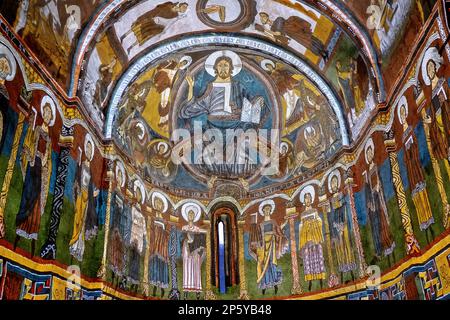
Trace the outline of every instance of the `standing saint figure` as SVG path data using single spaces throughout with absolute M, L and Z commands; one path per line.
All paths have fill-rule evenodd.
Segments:
M 406 98 L 401 101 L 398 107 L 398 116 L 403 129 L 403 142 L 405 150 L 404 158 L 408 174 L 408 179 L 412 197 L 416 211 L 420 230 L 426 232 L 427 243 L 430 242 L 427 231 L 429 230 L 433 239 L 434 235 L 431 226 L 435 222 L 430 205 L 428 195 L 426 188 L 426 182 L 419 156 L 419 149 L 417 140 L 412 127 L 408 125 L 407 119 L 408 113 Z
M 127 50 L 129 54 L 132 49 L 138 45 L 141 46 L 150 39 L 164 32 L 168 26 L 161 23 L 160 18 L 170 20 L 177 19 L 187 11 L 188 7 L 188 2 L 175 2 L 177 3 L 169 2 L 165 2 L 158 5 L 153 9 L 138 17 L 131 25 L 131 29 L 122 35 L 120 39 L 121 44 L 129 34 L 133 33 L 136 39 L 136 40 Z
M 116 184 L 114 200 L 115 205 L 113 207 L 111 233 L 109 243 L 110 243 L 108 251 L 109 254 L 108 259 L 110 268 L 112 272 L 112 284 L 114 284 L 114 280 L 117 276 L 117 283 L 116 288 L 119 284 L 119 279 L 123 276 L 125 267 L 125 251 L 124 244 L 125 236 L 123 215 L 125 214 L 123 198 L 121 194 L 126 182 L 125 179 L 125 170 L 122 163 L 118 161 L 116 164 Z
M 443 161 L 446 167 L 447 173 L 450 179 L 450 167 L 449 163 L 450 159 L 450 112 L 448 100 L 448 91 L 445 78 L 441 77 L 438 77 L 438 72 L 444 62 L 443 58 L 439 53 L 437 48 L 431 47 L 426 51 L 424 59 L 422 63 L 422 75 L 425 86 L 431 90 L 431 100 L 430 115 L 426 120 L 430 128 L 430 134 L 433 156 L 439 161 Z
M 30 125 L 26 136 L 24 142 L 21 158 L 21 168 L 23 173 L 24 181 L 19 209 L 16 218 L 16 236 L 14 244 L 14 250 L 15 250 L 21 237 L 27 239 L 31 240 L 31 253 L 34 257 L 35 245 L 37 240 L 40 227 L 41 217 L 43 214 L 46 206 L 52 168 L 52 147 L 49 132 L 49 128 L 53 126 L 55 122 L 55 103 L 46 95 L 41 103 L 42 124 L 35 127 L 36 115 L 30 117 Z
M 332 194 L 331 203 L 331 211 L 328 217 L 331 236 L 331 244 L 336 256 L 338 270 L 341 274 L 341 283 L 343 283 L 344 273 L 350 272 L 353 280 L 354 280 L 354 274 L 353 272 L 357 267 L 354 255 L 352 249 L 351 240 L 345 195 L 339 190 L 341 177 L 339 172 L 335 172 L 330 175 L 329 182 L 329 190 Z
M 161 297 L 164 297 L 165 290 L 169 285 L 169 233 L 167 229 L 167 223 L 163 216 L 163 214 L 167 212 L 168 208 L 168 202 L 165 196 L 158 192 L 154 192 L 152 195 L 152 205 L 155 216 L 153 218 L 153 223 L 150 230 L 150 241 L 149 246 L 150 246 L 149 269 L 149 283 L 154 286 L 153 291 L 153 296 L 156 296 L 157 287 L 161 289 Z
M 272 200 L 264 200 L 259 206 L 259 214 L 265 218 L 259 225 L 256 220 L 252 224 L 252 231 L 250 237 L 250 243 L 249 254 L 257 261 L 257 287 L 262 290 L 263 296 L 267 289 L 273 288 L 276 295 L 283 280 L 283 275 L 282 270 L 279 265 L 278 260 L 287 252 L 289 243 L 282 230 L 286 222 L 280 227 L 278 223 L 271 217 L 275 210 L 275 202 Z
M 128 278 L 131 285 L 131 289 L 137 292 L 139 284 L 141 283 L 140 277 L 141 263 L 141 259 L 144 248 L 144 240 L 147 236 L 146 220 L 142 214 L 142 207 L 145 202 L 145 189 L 143 183 L 137 179 L 134 183 L 134 193 L 135 195 L 131 211 L 132 221 L 131 227 L 130 242 L 129 268 L 128 273 Z
M 370 139 L 365 146 L 365 156 L 366 162 L 369 166 L 368 174 L 366 171 L 365 192 L 368 217 L 371 228 L 376 257 L 380 260 L 383 256 L 387 256 L 390 264 L 390 255 L 394 253 L 395 245 L 396 245 L 391 232 L 389 222 L 389 218 L 383 193 L 383 189 L 381 183 L 378 172 L 378 168 L 374 162 L 374 145 L 372 139 Z
M 179 61 L 171 60 L 166 61 L 160 64 L 157 68 L 155 73 L 153 77 L 153 83 L 155 88 L 160 95 L 160 102 L 158 108 L 160 119 L 158 126 L 164 131 L 168 130 L 169 115 L 171 98 L 171 93 L 173 84 L 175 83 L 179 76 L 179 72 L 189 67 L 192 62 L 192 58 L 189 56 L 183 56 Z
M 194 203 L 186 203 L 181 209 L 184 220 L 189 223 L 181 228 L 186 235 L 182 243 L 183 271 L 183 291 L 184 299 L 187 300 L 189 291 L 195 293 L 198 301 L 203 290 L 202 279 L 202 265 L 206 255 L 205 242 L 205 235 L 207 231 L 195 225 L 201 218 L 201 210 L 200 206 Z
M 95 146 L 91 136 L 88 132 L 85 138 L 84 149 L 85 159 L 82 163 L 82 152 L 80 151 L 79 155 L 77 172 L 75 180 L 73 193 L 75 198 L 74 219 L 72 237 L 69 243 L 69 248 L 71 255 L 79 261 L 82 261 L 85 248 L 85 241 L 90 239 L 96 236 L 98 228 L 97 214 L 95 201 L 98 196 L 100 191 L 93 183 L 92 178 L 91 162 L 94 156 L 94 150 Z
M 262 25 L 256 24 L 256 30 L 264 33 L 276 42 L 287 46 L 290 39 L 292 39 L 308 49 L 316 55 L 327 61 L 329 54 L 321 40 L 314 36 L 311 24 L 307 21 L 297 16 L 292 16 L 288 18 L 278 17 L 273 21 L 270 18 L 267 12 L 261 12 L 259 15 Z M 268 25 L 268 28 L 264 27 Z
M 305 187 L 300 194 L 300 200 L 305 207 L 304 211 L 300 214 L 299 235 L 299 243 L 300 257 L 302 258 L 303 262 L 305 281 L 309 281 L 309 291 L 311 291 L 312 281 L 316 280 L 320 280 L 320 286 L 323 287 L 323 281 L 326 277 L 325 264 L 322 245 L 324 241 L 323 224 L 322 220 L 319 215 L 318 210 L 312 207 L 315 199 L 315 191 L 313 186 L 310 185 Z

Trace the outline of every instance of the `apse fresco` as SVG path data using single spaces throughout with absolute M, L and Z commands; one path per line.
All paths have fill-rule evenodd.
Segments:
M 143 1 L 2 1 L 0 14 L 0 300 L 159 300 L 337 299 L 342 300 L 437 300 L 450 298 L 450 137 L 448 28 L 443 3 L 436 1 L 295 1 L 187 0 L 183 2 Z
M 238 32 L 244 34 L 250 34 L 282 47 L 287 47 L 299 54 L 307 61 L 322 70 L 331 68 L 330 59 L 338 49 L 337 45 L 342 37 L 351 42 L 342 29 L 319 11 L 304 4 L 287 1 L 236 1 L 224 5 L 209 1 L 167 2 L 155 5 L 155 1 L 144 1 L 134 6 L 130 6 L 116 22 L 99 31 L 95 45 L 86 57 L 85 71 L 80 72 L 85 74 L 84 81 L 78 89 L 78 94 L 85 103 L 96 106 L 97 111 L 93 116 L 100 122 L 104 120 L 107 110 L 105 102 L 113 90 L 111 83 L 116 81 L 133 60 L 146 52 L 157 43 L 167 39 L 179 38 L 188 29 L 193 33 L 210 31 L 225 32 Z M 353 43 L 354 51 L 358 50 Z M 366 68 L 363 61 L 362 68 Z M 368 77 L 367 71 L 364 76 Z
M 180 53 L 149 66 L 137 80 L 131 84 L 121 99 L 115 116 L 114 137 L 117 143 L 129 157 L 135 159 L 135 167 L 147 180 L 165 184 L 185 185 L 189 189 L 206 191 L 216 185 L 231 182 L 246 189 L 256 189 L 264 182 L 273 184 L 301 176 L 303 172 L 319 165 L 336 154 L 342 147 L 341 133 L 337 119 L 332 108 L 320 90 L 305 75 L 282 62 L 247 52 L 203 48 L 189 53 Z M 208 158 L 203 155 L 202 163 L 197 163 L 194 149 L 189 155 L 184 156 L 193 162 L 177 164 L 172 161 L 172 154 L 187 142 L 173 141 L 171 132 L 181 129 L 188 130 L 194 137 L 187 143 L 192 146 L 197 143 L 194 134 L 197 126 L 206 130 L 218 130 L 224 143 L 223 154 L 235 154 L 231 165 L 224 166 L 208 164 Z M 228 130 L 257 131 L 261 129 L 278 131 L 281 139 L 279 153 L 280 168 L 269 174 L 262 174 L 266 160 L 260 150 L 251 146 L 248 150 L 243 150 L 238 141 L 226 134 Z M 222 82 L 224 76 L 216 76 L 221 58 L 231 69 L 229 82 Z M 271 148 L 271 137 L 267 137 L 266 148 Z M 222 101 L 219 96 L 224 89 L 226 93 Z M 205 143 L 201 146 L 205 148 L 211 144 Z

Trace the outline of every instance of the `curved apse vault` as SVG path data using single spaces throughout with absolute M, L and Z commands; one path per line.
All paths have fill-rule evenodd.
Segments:
M 3 0 L 0 9 L 0 299 L 11 300 L 129 299 L 216 300 L 261 299 L 436 300 L 449 298 L 450 214 L 450 138 L 448 29 L 444 1 L 425 0 L 369 1 L 214 0 L 156 1 L 73 0 L 69 1 Z M 380 275 L 376 286 L 367 286 L 367 275 L 374 272 Z M 73 275 L 79 275 L 79 286 L 69 285 Z

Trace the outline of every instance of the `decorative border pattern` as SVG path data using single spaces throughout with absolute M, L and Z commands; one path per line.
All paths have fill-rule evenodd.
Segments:
M 373 287 L 369 286 L 363 279 L 354 283 L 314 293 L 306 293 L 295 296 L 281 297 L 286 299 L 299 300 L 326 299 L 372 300 L 387 299 L 403 299 L 407 298 L 405 290 L 405 277 L 416 272 L 421 284 L 417 289 L 421 291 L 424 299 L 435 300 L 450 299 L 450 275 L 448 266 L 450 262 L 450 234 L 447 234 L 421 255 L 407 260 L 381 275 L 380 285 Z M 16 253 L 0 245 L 0 262 L 4 261 L 9 267 L 4 269 L 4 273 L 13 272 L 19 272 L 28 279 L 34 281 L 38 279 L 47 278 L 50 285 L 50 299 L 102 299 L 128 299 L 139 300 L 145 297 L 125 294 L 113 289 L 110 285 L 97 279 L 86 279 L 82 276 L 79 283 L 79 292 L 74 292 L 67 284 L 71 273 L 62 267 L 52 263 L 40 264 Z M 0 287 L 0 298 L 5 288 Z

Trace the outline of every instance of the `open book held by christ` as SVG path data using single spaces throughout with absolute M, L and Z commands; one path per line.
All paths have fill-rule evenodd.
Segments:
M 261 117 L 262 107 L 264 103 L 264 99 L 262 97 L 258 97 L 252 102 L 251 102 L 246 98 L 243 99 L 243 103 L 241 113 L 241 122 L 245 122 L 259 124 L 261 120 Z

